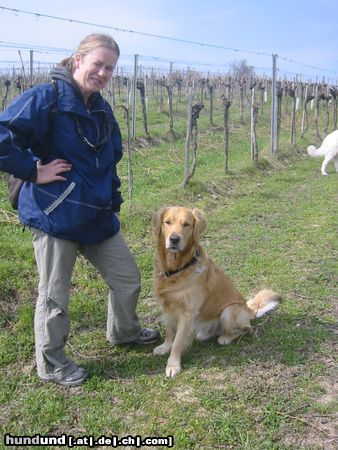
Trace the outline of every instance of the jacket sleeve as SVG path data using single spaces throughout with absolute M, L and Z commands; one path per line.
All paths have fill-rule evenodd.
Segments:
M 30 89 L 22 94 L 4 111 L 0 115 L 0 170 L 11 174 L 18 178 L 28 181 L 35 181 L 36 177 L 36 162 L 38 159 L 38 155 L 34 154 L 36 148 L 41 146 L 48 129 L 49 123 L 48 110 L 48 96 L 42 94 L 42 90 L 41 85 Z

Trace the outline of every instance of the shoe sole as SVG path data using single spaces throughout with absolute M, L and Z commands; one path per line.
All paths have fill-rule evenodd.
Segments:
M 86 376 L 78 380 L 70 382 L 65 381 L 61 380 L 58 380 L 54 378 L 47 378 L 39 377 L 39 379 L 46 383 L 48 382 L 52 382 L 59 385 L 67 387 L 77 386 L 80 385 L 88 378 L 89 374 L 86 375 Z

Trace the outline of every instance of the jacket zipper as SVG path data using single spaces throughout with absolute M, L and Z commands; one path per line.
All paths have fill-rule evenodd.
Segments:
M 47 215 L 48 215 L 56 209 L 65 199 L 65 198 L 69 196 L 71 192 L 75 189 L 76 185 L 74 182 L 71 182 L 67 189 L 58 197 L 57 197 L 55 201 L 54 201 L 46 208 L 42 211 Z

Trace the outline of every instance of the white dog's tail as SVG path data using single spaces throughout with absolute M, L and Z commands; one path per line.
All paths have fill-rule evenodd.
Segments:
M 279 303 L 281 296 L 277 293 L 269 289 L 265 289 L 256 294 L 254 298 L 249 300 L 247 304 L 252 313 L 252 318 L 258 318 L 262 316 L 268 312 L 276 308 Z
M 324 156 L 324 151 L 322 147 L 319 147 L 318 149 L 313 145 L 309 145 L 307 149 L 308 154 L 312 157 L 319 157 Z

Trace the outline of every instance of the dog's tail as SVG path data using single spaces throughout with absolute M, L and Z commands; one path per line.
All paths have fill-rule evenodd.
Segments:
M 265 289 L 256 294 L 254 298 L 249 300 L 247 303 L 248 308 L 252 311 L 252 319 L 261 317 L 268 312 L 274 309 L 278 306 L 280 299 L 281 301 L 281 296 L 277 293 L 269 289 Z
M 307 151 L 310 156 L 313 157 L 320 157 L 324 155 L 322 147 L 316 148 L 316 146 L 312 145 L 311 145 L 307 147 Z

